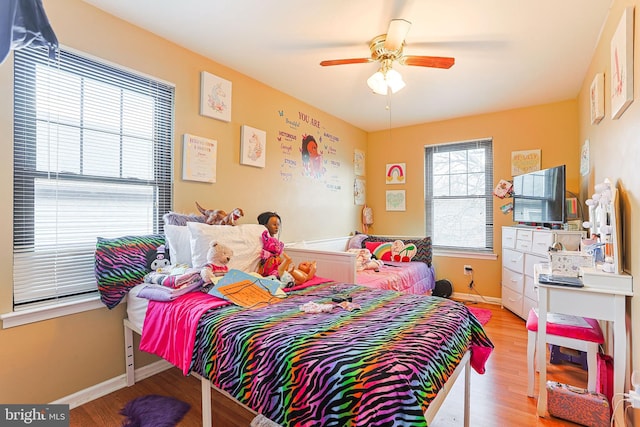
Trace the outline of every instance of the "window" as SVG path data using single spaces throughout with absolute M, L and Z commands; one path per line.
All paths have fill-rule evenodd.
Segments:
M 49 60 L 47 49 L 23 49 L 14 52 L 14 220 L 13 252 L 14 310 L 65 301 L 97 292 L 94 271 L 94 253 L 97 237 L 115 237 L 132 234 L 151 234 L 160 231 L 162 217 L 170 208 L 172 197 L 173 86 L 64 49 L 60 50 L 58 60 Z
M 425 197 L 426 211 L 426 234 L 431 236 L 434 247 L 439 247 L 443 249 L 488 251 L 493 249 L 493 209 L 492 188 L 493 178 L 492 143 L 490 139 L 425 147 L 426 191 Z

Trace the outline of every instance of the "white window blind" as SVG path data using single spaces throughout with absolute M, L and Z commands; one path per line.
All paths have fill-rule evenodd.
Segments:
M 112 237 L 157 233 L 161 228 L 162 215 L 170 210 L 172 185 L 172 155 L 174 86 L 61 48 L 57 60 L 51 61 L 46 49 L 21 49 L 14 54 L 14 310 L 27 306 L 55 303 L 60 300 L 97 291 L 94 273 L 94 254 L 97 237 Z
M 445 249 L 489 251 L 493 249 L 493 171 L 492 142 L 489 138 L 481 140 L 430 146 L 425 147 L 425 190 L 426 234 L 432 237 L 433 246 Z

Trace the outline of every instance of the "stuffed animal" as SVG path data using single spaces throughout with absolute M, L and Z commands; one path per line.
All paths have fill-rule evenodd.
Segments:
M 147 263 L 149 270 L 161 272 L 164 268 L 169 267 L 170 261 L 168 255 L 168 248 L 164 245 L 159 245 L 155 251 L 151 251 L 146 255 L 147 259 Z
M 370 270 L 379 271 L 379 267 L 383 265 L 383 262 L 379 260 L 373 259 L 370 251 L 366 248 L 358 249 L 349 249 L 348 252 L 356 254 L 356 271 Z
M 217 242 L 211 242 L 210 246 L 207 253 L 207 264 L 201 269 L 201 276 L 205 284 L 208 284 L 212 282 L 214 277 L 223 275 L 228 272 L 228 264 L 233 256 L 233 250 L 229 247 Z
M 221 220 L 219 225 L 228 225 L 235 226 L 238 219 L 245 215 L 241 208 L 235 208 Z
M 240 208 L 236 208 L 228 214 L 223 210 L 219 209 L 205 209 L 198 204 L 198 202 L 195 202 L 198 209 L 203 215 L 205 219 L 205 223 L 209 225 L 236 225 L 236 221 L 244 215 L 244 211 Z

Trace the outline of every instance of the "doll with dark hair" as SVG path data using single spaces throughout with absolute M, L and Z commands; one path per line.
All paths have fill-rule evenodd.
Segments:
M 284 243 L 279 240 L 279 234 L 281 223 L 281 218 L 277 213 L 268 211 L 260 214 L 257 218 L 259 224 L 264 225 L 267 229 L 262 234 L 263 249 L 261 255 L 260 263 L 258 272 L 263 276 L 277 276 L 279 279 L 284 271 L 283 259 L 289 258 L 284 253 Z

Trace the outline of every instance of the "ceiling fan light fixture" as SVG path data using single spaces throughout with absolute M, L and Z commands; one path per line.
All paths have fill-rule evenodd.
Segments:
M 405 87 L 406 85 L 402 78 L 401 74 L 395 70 L 389 69 L 386 74 L 385 79 L 387 85 L 393 94 Z
M 387 83 L 385 80 L 385 76 L 380 70 L 375 73 L 367 80 L 367 84 L 373 91 L 375 93 L 383 95 L 386 95 L 388 88 Z
M 405 87 L 406 85 L 401 76 L 400 73 L 392 69 L 389 69 L 384 72 L 380 69 L 367 80 L 367 85 L 372 89 L 374 93 L 387 96 L 389 88 L 393 94 Z

